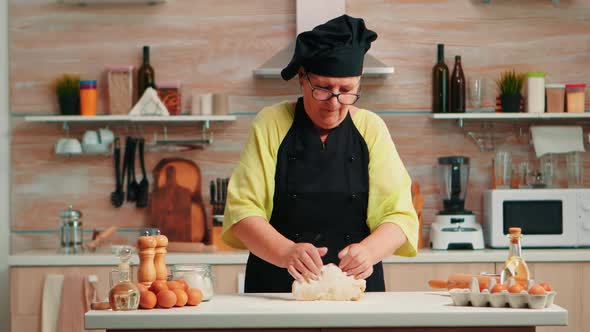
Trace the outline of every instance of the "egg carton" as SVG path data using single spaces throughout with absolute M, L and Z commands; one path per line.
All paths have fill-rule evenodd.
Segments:
M 485 307 L 489 306 L 499 308 L 509 307 L 512 308 L 522 308 L 541 309 L 550 307 L 554 302 L 556 291 L 551 291 L 541 295 L 533 295 L 524 290 L 519 293 L 509 293 L 506 289 L 496 293 L 490 293 L 490 291 L 496 283 L 495 279 L 491 279 L 489 287 L 480 291 L 478 280 L 473 277 L 469 289 L 461 288 L 457 288 L 449 290 L 452 301 L 455 306 L 464 306 Z M 534 284 L 534 280 L 528 280 L 527 289 L 530 289 Z M 515 281 L 511 280 L 508 286 L 512 286 Z

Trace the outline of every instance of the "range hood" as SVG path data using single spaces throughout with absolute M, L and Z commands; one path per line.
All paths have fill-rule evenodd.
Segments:
M 311 30 L 316 26 L 341 15 L 345 14 L 345 0 L 297 0 L 296 13 L 297 34 L 302 32 Z M 273 56 L 261 66 L 253 70 L 254 76 L 260 78 L 281 78 L 280 72 L 290 61 L 293 55 L 295 43 L 293 42 Z M 363 67 L 364 70 L 363 77 L 382 77 L 390 75 L 394 73 L 394 68 L 385 64 L 370 54 L 370 50 L 365 56 Z

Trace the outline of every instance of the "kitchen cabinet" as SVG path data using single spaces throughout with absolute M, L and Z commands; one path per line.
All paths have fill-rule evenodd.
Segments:
M 11 331 L 40 331 L 42 292 L 46 274 L 58 274 L 80 276 L 94 274 L 98 276 L 98 296 L 104 298 L 108 293 L 108 274 L 115 266 L 97 266 L 14 267 L 10 268 L 11 284 Z M 557 291 L 556 304 L 568 310 L 568 327 L 537 327 L 538 332 L 560 332 L 564 331 L 583 332 L 585 326 L 590 326 L 590 304 L 584 303 L 584 299 L 590 299 L 590 286 L 585 284 L 590 278 L 590 262 L 537 262 L 528 264 L 533 277 L 538 278 L 538 282 L 549 281 Z M 455 272 L 474 273 L 500 271 L 504 263 L 484 262 L 476 263 L 402 263 L 384 264 L 386 290 L 392 292 L 419 291 L 429 291 L 428 280 L 436 278 L 444 278 Z M 216 294 L 237 294 L 239 276 L 245 272 L 245 264 L 212 264 L 212 269 Z
M 495 264 L 493 263 L 452 263 L 430 264 L 384 264 L 384 273 L 386 290 L 392 292 L 415 291 L 426 291 L 431 290 L 428 285 L 428 280 L 433 279 L 444 279 L 453 273 L 461 272 L 466 273 L 478 274 L 482 272 L 486 272 L 491 273 L 495 269 Z
M 73 276 L 82 278 L 89 275 L 98 275 L 97 293 L 100 301 L 108 296 L 109 286 L 109 273 L 115 266 L 85 266 L 83 267 L 14 267 L 10 269 L 10 278 L 11 282 L 10 293 L 10 301 L 11 331 L 15 332 L 26 331 L 32 332 L 41 331 L 41 317 L 43 288 L 46 275 L 51 274 L 61 274 L 65 277 Z M 215 279 L 215 293 L 221 294 L 238 293 L 238 274 L 245 272 L 245 265 L 213 265 L 212 269 Z M 133 267 L 133 275 L 135 276 L 137 267 Z
M 45 278 L 47 274 L 59 274 L 64 275 L 64 278 L 70 276 L 83 278 L 89 275 L 98 275 L 97 293 L 100 300 L 108 296 L 109 284 L 109 274 L 113 267 L 107 266 L 93 266 L 91 267 L 19 267 L 10 269 L 10 301 L 11 331 L 15 332 L 26 331 L 34 332 L 41 330 L 42 297 Z M 82 297 L 80 297 L 80 305 L 82 305 Z M 65 283 L 63 287 L 68 287 Z
M 541 282 L 545 281 L 549 282 L 557 293 L 555 303 L 568 311 L 568 327 L 538 327 L 537 332 L 563 332 L 568 331 L 579 332 L 583 332 L 585 326 L 590 326 L 590 304 L 586 302 L 590 297 L 590 289 L 586 284 L 590 277 L 590 263 L 527 263 L 532 277 L 537 282 Z M 496 272 L 499 274 L 504 264 L 496 263 Z
M 212 265 L 212 272 L 214 279 L 214 290 L 216 294 L 227 294 L 238 293 L 238 287 L 240 278 L 240 274 L 245 273 L 245 265 Z

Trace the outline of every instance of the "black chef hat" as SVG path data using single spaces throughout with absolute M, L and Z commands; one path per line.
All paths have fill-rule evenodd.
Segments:
M 367 29 L 363 19 L 342 15 L 316 27 L 311 31 L 302 32 L 297 36 L 294 54 L 289 64 L 281 71 L 281 75 L 284 80 L 289 80 L 297 74 L 300 66 L 304 67 L 306 71 L 323 76 L 338 77 L 360 76 L 362 72 L 364 54 L 369 50 L 371 42 L 377 39 L 377 35 L 374 31 Z

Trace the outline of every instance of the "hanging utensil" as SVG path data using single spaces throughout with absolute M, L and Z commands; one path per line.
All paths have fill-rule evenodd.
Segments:
M 223 179 L 222 180 L 222 195 L 221 206 L 221 210 L 222 211 L 219 213 L 223 215 L 225 211 L 225 207 L 227 199 L 227 190 L 229 179 L 227 178 Z
M 136 206 L 142 208 L 147 207 L 148 203 L 149 187 L 149 183 L 147 177 L 145 168 L 144 153 L 144 145 L 145 141 L 143 137 L 138 139 L 139 145 L 139 155 L 142 173 L 142 179 L 138 186 L 137 201 Z
M 121 182 L 123 187 L 127 181 L 127 187 L 125 192 L 128 197 L 129 189 L 129 182 L 130 182 L 128 174 L 129 164 L 129 157 L 130 143 L 129 144 L 130 138 L 131 137 L 127 136 L 125 142 L 125 148 L 123 156 L 123 167 L 121 173 Z M 129 199 L 127 196 L 126 200 L 129 201 Z
M 218 215 L 221 214 L 222 206 L 221 207 L 222 197 L 222 179 L 220 178 L 216 178 L 216 196 L 217 210 L 216 214 Z
M 216 215 L 216 206 L 215 193 L 216 195 L 215 186 L 215 182 L 216 181 L 212 180 L 210 182 L 210 204 L 212 208 L 212 214 L 215 215 Z
M 122 205 L 125 198 L 124 196 L 123 187 L 121 176 L 120 163 L 120 139 L 117 137 L 114 142 L 114 165 L 116 181 L 116 187 L 115 191 L 111 193 L 111 202 L 114 207 L 119 207 Z
M 128 178 L 127 187 L 127 202 L 135 202 L 137 199 L 138 183 L 136 182 L 134 169 L 135 163 L 134 164 L 135 146 L 135 139 L 131 137 L 128 137 L 128 147 L 129 145 L 128 153 L 127 174 Z

